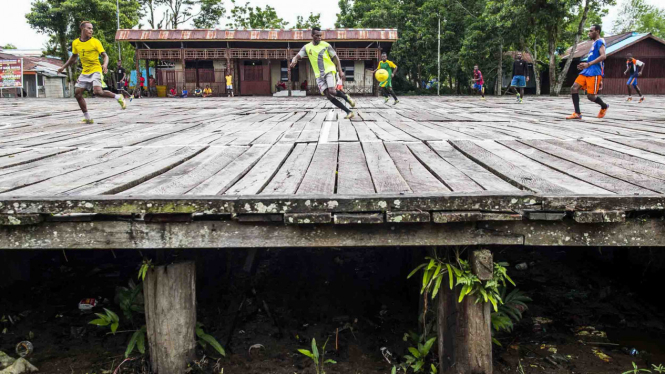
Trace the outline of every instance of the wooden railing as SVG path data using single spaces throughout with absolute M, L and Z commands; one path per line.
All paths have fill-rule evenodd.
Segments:
M 234 48 L 230 49 L 222 48 L 212 48 L 200 49 L 186 48 L 184 49 L 138 49 L 138 58 L 141 60 L 164 60 L 179 61 L 183 59 L 188 60 L 215 60 L 231 58 L 232 59 L 241 59 L 260 60 L 264 59 L 273 60 L 283 60 L 290 59 L 298 53 L 298 49 L 254 49 Z M 380 58 L 380 50 L 376 48 L 339 48 L 335 50 L 341 60 L 374 60 Z

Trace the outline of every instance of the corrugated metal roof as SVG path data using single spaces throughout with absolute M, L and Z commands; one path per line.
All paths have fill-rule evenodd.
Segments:
M 629 46 L 647 37 L 648 37 L 663 43 L 663 40 L 655 37 L 649 33 L 628 32 L 626 33 L 610 36 L 604 38 L 606 43 L 606 53 L 608 56 Z M 575 58 L 583 58 L 583 62 L 586 58 L 592 43 L 591 39 L 578 44 L 574 57 Z M 570 48 L 564 53 L 563 59 L 569 58 L 568 57 L 572 48 Z
M 174 30 L 156 30 L 122 29 L 117 31 L 115 39 L 119 41 L 307 41 L 311 39 L 310 30 L 222 30 L 212 29 Z M 328 29 L 322 31 L 322 38 L 327 41 L 353 40 L 368 41 L 397 41 L 399 32 L 395 29 Z
M 644 33 L 640 34 L 638 33 L 634 33 L 629 37 L 619 41 L 609 46 L 606 45 L 606 55 L 608 56 L 632 44 L 649 35 L 649 33 Z M 587 61 L 588 57 L 584 57 L 581 61 Z M 607 45 L 607 40 L 606 43 Z

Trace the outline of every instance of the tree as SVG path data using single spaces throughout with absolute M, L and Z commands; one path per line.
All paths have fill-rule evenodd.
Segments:
M 225 9 L 223 5 L 223 0 L 144 0 L 144 2 L 154 3 L 154 5 L 168 7 L 165 15 L 168 21 L 166 27 L 176 29 L 181 25 L 193 19 L 194 27 L 203 28 L 208 28 L 216 26 L 219 22 L 220 18 L 225 14 Z M 194 11 L 198 5 L 199 13 Z M 152 17 L 152 23 L 154 26 L 154 17 Z
M 320 20 L 321 14 L 319 13 L 315 15 L 311 12 L 306 21 L 302 16 L 297 16 L 297 21 L 295 26 L 293 27 L 296 29 L 310 29 L 314 27 L 321 27 Z
M 146 19 L 151 29 L 162 29 L 166 25 L 168 18 L 168 11 L 165 11 L 161 21 L 157 22 L 155 16 L 158 10 L 157 8 L 159 0 L 139 0 L 141 6 L 145 13 L 144 13 L 147 17 Z
M 14 45 L 10 43 L 9 43 L 4 46 L 2 46 L 2 48 L 7 50 L 8 49 L 16 49 L 18 48 Z
M 233 7 L 231 10 L 231 22 L 227 23 L 227 27 L 239 29 L 283 29 L 287 27 L 288 23 L 278 16 L 274 8 L 268 5 L 263 9 L 260 7 L 251 7 L 248 2 L 243 5 L 237 5 L 235 0 L 231 0 Z
M 656 36 L 661 37 L 665 37 L 665 10 L 652 5 L 647 4 L 644 0 L 624 0 L 620 9 L 619 14 L 613 25 L 613 33 L 621 33 L 635 31 L 645 33 L 651 33 Z

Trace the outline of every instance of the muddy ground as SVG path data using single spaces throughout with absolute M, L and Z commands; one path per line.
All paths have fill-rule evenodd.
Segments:
M 191 363 L 192 373 L 297 374 L 315 373 L 310 359 L 297 352 L 297 348 L 308 348 L 313 337 L 320 345 L 329 338 L 326 353 L 338 363 L 327 367 L 327 373 L 390 373 L 391 366 L 380 352 L 383 347 L 393 355 L 388 359 L 400 361 L 410 344 L 402 339 L 407 331 L 418 332 L 419 280 L 405 278 L 427 253 L 421 248 L 362 249 L 291 250 L 258 251 L 254 269 L 244 272 L 247 251 L 233 250 L 174 251 L 167 253 L 167 261 L 193 260 L 197 262 L 198 321 L 226 348 L 226 358 L 211 349 L 197 348 L 198 361 Z M 494 373 L 621 373 L 632 368 L 631 361 L 642 367 L 665 363 L 665 312 L 660 276 L 665 268 L 664 251 L 655 249 L 559 248 L 494 248 L 495 261 L 510 262 L 509 273 L 519 288 L 533 300 L 513 331 L 496 335 L 502 346 L 494 346 Z M 143 322 L 143 315 L 135 312 L 130 322 L 114 301 L 117 289 L 135 280 L 143 257 L 156 258 L 155 251 L 45 251 L 41 252 L 0 253 L 4 279 L 0 286 L 0 316 L 11 316 L 0 321 L 0 350 L 16 357 L 13 349 L 19 341 L 30 340 L 35 348 L 29 359 L 43 373 L 148 373 L 149 362 L 135 351 L 119 369 L 129 337 Z M 101 301 L 95 312 L 105 307 L 120 315 L 120 326 L 115 336 L 103 328 L 88 324 L 95 316 L 78 310 L 79 300 L 94 297 Z M 516 270 L 514 264 L 527 263 L 527 270 Z M 428 359 L 436 363 L 436 351 Z M 634 347 L 636 355 L 625 353 Z

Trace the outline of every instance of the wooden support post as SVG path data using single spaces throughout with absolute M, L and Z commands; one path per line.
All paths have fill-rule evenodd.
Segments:
M 441 373 L 452 374 L 492 374 L 492 369 L 491 307 L 490 303 L 476 303 L 475 297 L 466 296 L 462 302 L 458 303 L 460 287 L 455 287 L 453 291 L 446 287 L 442 287 L 438 299 L 438 344 Z M 470 262 L 474 273 L 482 280 L 491 279 L 493 274 L 493 258 L 490 250 L 475 250 L 470 255 Z
M 180 374 L 186 371 L 188 363 L 194 360 L 195 356 L 196 295 L 195 284 L 195 262 L 187 262 L 176 264 L 156 267 L 148 271 L 144 283 L 145 309 L 147 332 L 151 362 L 153 372 L 161 374 Z
M 288 75 L 288 96 L 291 97 L 292 95 L 292 79 L 291 68 L 288 60 L 287 59 Z
M 139 69 L 140 65 L 139 54 L 138 46 L 136 46 L 135 53 L 135 65 L 136 77 L 136 81 L 134 89 L 135 92 L 137 87 L 141 88 L 140 87 L 140 80 L 139 75 L 140 71 Z
M 144 77 L 147 88 L 147 96 L 150 97 L 151 97 L 150 87 L 150 83 L 149 76 L 150 78 L 149 69 L 149 64 L 150 60 L 148 59 L 145 60 L 146 77 Z

